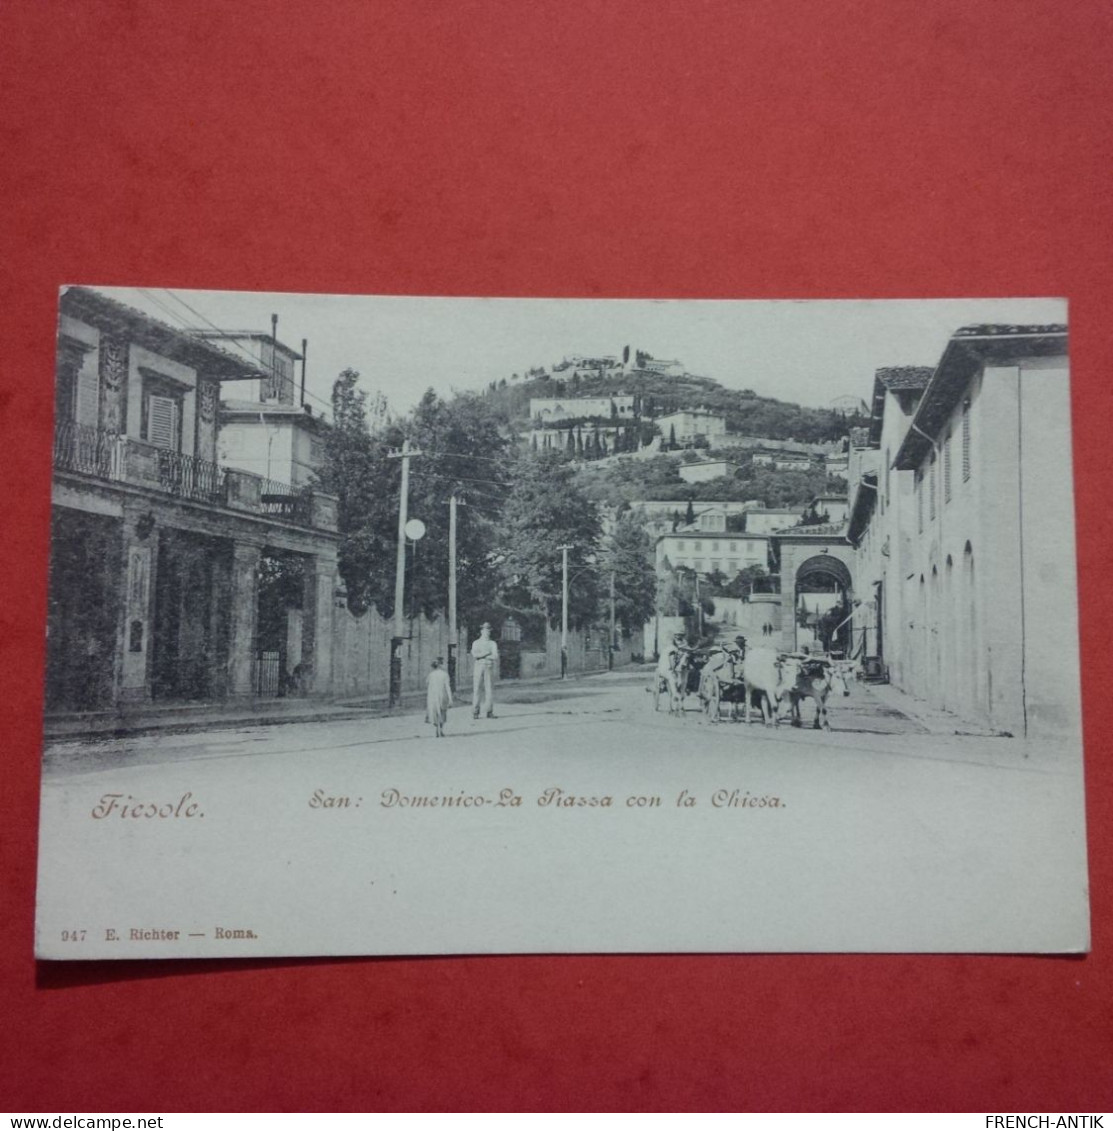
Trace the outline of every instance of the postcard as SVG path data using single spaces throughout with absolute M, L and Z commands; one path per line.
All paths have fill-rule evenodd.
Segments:
M 908 301 L 562 300 L 264 294 L 72 285 L 59 298 L 36 956 L 43 959 L 618 952 L 1085 952 L 1089 947 L 1066 302 L 1053 298 Z

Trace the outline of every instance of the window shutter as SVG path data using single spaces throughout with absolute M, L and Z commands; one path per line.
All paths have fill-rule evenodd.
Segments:
M 148 442 L 154 446 L 170 450 L 178 450 L 178 403 L 172 398 L 151 395 L 149 399 L 148 412 Z

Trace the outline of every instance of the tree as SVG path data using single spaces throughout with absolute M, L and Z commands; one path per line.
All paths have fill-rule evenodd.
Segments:
M 723 588 L 723 594 L 727 596 L 745 599 L 752 594 L 769 575 L 763 566 L 755 564 L 744 568 L 735 575 Z
M 673 617 L 677 616 L 686 617 L 694 615 L 694 608 L 686 594 L 692 593 L 692 585 L 688 578 L 690 573 L 682 567 L 674 570 L 666 558 L 657 574 L 656 597 L 656 610 L 660 615 Z
M 498 556 L 505 604 L 511 607 L 535 608 L 540 604 L 554 628 L 561 622 L 562 562 L 561 544 L 569 544 L 569 620 L 577 628 L 594 622 L 598 617 L 600 588 L 597 558 L 602 529 L 596 507 L 578 486 L 576 472 L 567 464 L 544 454 L 536 459 L 526 457 L 516 460 L 509 474 L 511 489 L 506 499 L 497 533 Z
M 692 497 L 689 497 L 687 504 L 685 515 L 685 525 L 690 525 L 695 523 L 695 515 Z
M 603 572 L 614 571 L 615 619 L 630 636 L 640 630 L 653 615 L 656 599 L 656 577 L 652 562 L 653 546 L 640 519 L 629 512 L 619 516 L 602 559 Z
M 359 371 L 345 368 L 334 383 L 332 394 L 332 424 L 324 433 L 323 459 L 316 481 L 321 490 L 338 498 L 338 568 L 346 589 L 348 609 L 359 617 L 374 603 L 383 611 L 387 606 L 395 547 L 391 520 L 397 509 L 399 474 L 398 461 L 386 458 L 390 442 L 400 443 L 401 436 L 394 431 L 373 438 L 368 424 L 367 393 L 357 387 Z
M 498 569 L 492 555 L 495 525 L 499 517 L 513 457 L 505 433 L 505 418 L 480 397 L 462 393 L 445 401 L 430 388 L 419 403 L 407 431 L 414 448 L 424 453 L 411 463 L 409 514 L 424 521 L 427 534 L 411 549 L 407 590 L 411 609 L 430 615 L 446 610 L 448 593 L 449 502 L 454 494 L 458 499 L 456 556 L 458 617 L 462 624 L 476 625 L 489 614 L 491 596 L 498 584 Z

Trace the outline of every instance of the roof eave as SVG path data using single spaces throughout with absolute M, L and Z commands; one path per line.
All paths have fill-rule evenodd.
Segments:
M 250 362 L 242 361 L 227 352 L 121 302 L 88 288 L 73 285 L 63 292 L 59 306 L 62 313 L 86 321 L 100 329 L 127 333 L 130 339 L 158 354 L 200 371 L 207 377 L 222 380 L 244 380 L 268 377 L 267 371 Z
M 943 425 L 967 384 L 987 362 L 1014 360 L 1024 357 L 1067 355 L 1069 330 L 1064 326 L 1043 328 L 1033 332 L 978 333 L 968 328 L 958 332 L 949 341 L 934 375 L 925 390 L 903 441 L 891 464 L 894 470 L 915 470 L 935 443 L 931 438 Z

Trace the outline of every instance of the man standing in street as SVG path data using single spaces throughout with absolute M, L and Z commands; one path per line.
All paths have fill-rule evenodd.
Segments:
M 493 676 L 498 657 L 497 645 L 491 638 L 491 624 L 485 621 L 481 628 L 481 636 L 472 644 L 471 651 L 473 662 L 473 719 L 480 718 L 481 702 L 481 687 L 483 690 L 483 709 L 486 718 L 493 718 Z

